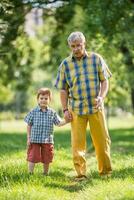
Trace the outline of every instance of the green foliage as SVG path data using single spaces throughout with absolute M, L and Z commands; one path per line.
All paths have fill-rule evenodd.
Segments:
M 56 76 L 58 66 L 61 62 L 70 52 L 67 43 L 67 38 L 70 32 L 78 30 L 83 32 L 87 39 L 87 49 L 93 51 L 100 53 L 106 60 L 113 74 L 113 78 L 111 79 L 109 96 L 106 102 L 107 105 L 120 107 L 124 109 L 130 110 L 131 104 L 131 98 L 134 108 L 134 83 L 133 79 L 134 67 L 133 58 L 134 54 L 133 47 L 134 34 L 132 29 L 134 16 L 133 11 L 134 5 L 132 1 L 128 0 L 113 1 L 87 0 L 82 1 L 78 0 L 72 1 L 68 0 L 64 0 L 59 3 L 58 1 L 42 0 L 27 1 L 9 0 L 2 0 L 0 3 L 0 41 L 1 47 L 0 54 L 1 88 L 2 96 L 0 101 L 7 98 L 4 102 L 8 102 L 16 92 L 16 98 L 18 91 L 22 91 L 19 99 L 18 97 L 10 104 L 27 105 L 27 91 L 33 91 L 40 86 L 47 85 L 53 87 L 53 83 Z M 36 35 L 34 38 L 30 38 L 24 33 L 25 15 L 34 7 L 43 8 L 43 15 L 44 25 L 39 28 L 35 28 Z M 33 74 L 38 71 L 39 68 L 45 76 L 48 72 L 51 74 L 50 85 L 44 80 L 40 81 L 40 74 L 35 84 L 33 82 Z M 20 104 L 16 103 L 17 98 L 19 102 L 20 100 Z M 124 106 L 124 99 L 126 99 Z M 23 107 L 20 111 L 24 110 Z
M 0 95 L 1 93 L 0 98 L 0 103 L 1 103 L 5 104 L 10 102 L 11 101 L 13 97 L 13 92 L 10 90 L 11 89 L 4 86 L 1 84 L 0 85 Z
M 1 30 L 0 36 L 3 47 L 2 51 L 4 51 L 5 52 L 9 47 L 11 43 L 10 42 L 16 39 L 16 38 L 20 33 L 19 27 L 24 23 L 24 16 L 25 18 L 24 11 L 24 6 L 22 1 L 12 0 L 13 1 L 6 0 L 2 0 L 0 4 L 0 18 Z

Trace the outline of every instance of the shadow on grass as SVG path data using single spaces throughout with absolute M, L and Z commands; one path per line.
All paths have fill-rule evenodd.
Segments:
M 113 173 L 112 178 L 123 179 L 130 177 L 133 178 L 134 174 L 134 164 L 132 167 L 124 168 L 118 170 L 114 170 Z
M 7 155 L 7 154 L 10 155 L 12 154 L 26 149 L 26 133 L 20 133 L 22 134 L 16 133 L 0 133 L 0 156 Z M 54 137 L 55 143 L 55 149 L 59 151 L 59 150 L 63 149 L 67 150 L 67 149 L 71 148 L 71 138 L 70 131 L 65 131 L 63 132 L 59 131 L 55 131 L 54 135 L 56 136 Z
M 134 141 L 133 143 L 134 137 L 134 128 L 131 128 L 127 129 L 115 129 L 110 131 L 110 133 L 112 144 L 112 152 L 116 152 L 117 154 L 122 153 L 127 155 L 130 154 L 134 154 Z
M 63 183 L 62 181 L 62 184 L 60 184 L 57 182 L 51 181 L 53 182 L 44 184 L 45 189 L 46 187 L 58 189 L 58 188 L 61 189 L 65 190 L 71 193 L 80 191 L 86 187 L 87 185 L 90 186 L 88 185 L 93 185 L 92 181 L 90 180 L 91 181 L 86 180 L 88 181 L 75 182 L 77 181 L 68 180 L 66 184 L 65 182 Z
M 22 150 L 26 149 L 26 134 L 12 133 L 13 134 L 9 133 L 4 133 L 0 134 L 0 156 L 3 156 L 7 154 L 10 155 L 16 152 L 22 151 Z
M 121 169 L 116 171 L 116 169 L 113 173 L 111 178 L 107 180 L 102 180 L 96 171 L 93 171 L 89 177 L 86 181 L 78 182 L 74 181 L 74 178 L 72 177 L 67 177 L 64 171 L 56 170 L 55 171 L 50 173 L 50 176 L 43 176 L 41 172 L 36 173 L 32 175 L 30 175 L 25 171 L 24 171 L 20 173 L 18 172 L 14 174 L 5 172 L 2 173 L 0 177 L 0 183 L 1 187 L 12 186 L 10 185 L 14 184 L 16 185 L 17 183 L 22 184 L 26 183 L 27 184 L 39 185 L 45 187 L 45 188 L 56 189 L 62 189 L 71 193 L 76 192 L 77 192 L 86 188 L 87 187 L 92 186 L 90 187 L 94 186 L 95 182 L 93 181 L 96 179 L 102 181 L 108 181 L 114 179 L 120 179 L 122 180 L 129 177 L 133 177 L 134 172 L 134 168 L 133 167 L 129 167 L 127 168 Z
M 88 180 L 83 182 L 76 182 L 72 179 L 74 178 L 66 177 L 65 173 L 64 173 L 60 171 L 56 171 L 52 173 L 50 173 L 50 176 L 43 176 L 41 172 L 40 173 L 36 173 L 32 175 L 28 174 L 28 173 L 23 171 L 23 172 L 20 173 L 18 172 L 14 174 L 5 172 L 2 173 L 0 177 L 0 183 L 1 187 L 7 187 L 7 185 L 10 186 L 15 184 L 15 185 L 19 183 L 20 184 L 27 184 L 31 185 L 31 184 L 35 185 L 39 185 L 45 187 L 45 188 L 56 189 L 62 189 L 71 192 L 76 192 L 81 190 L 87 185 L 93 185 L 92 180 Z
M 130 154 L 134 152 L 134 144 L 133 140 L 134 134 L 134 128 L 129 128 L 131 129 L 118 129 L 110 130 L 110 134 L 112 142 L 112 151 L 117 153 L 122 152 L 125 154 Z M 7 154 L 9 155 L 13 153 L 21 151 L 26 149 L 26 133 L 21 134 L 17 133 L 1 133 L 0 136 L 0 156 Z M 64 131 L 55 131 L 55 149 L 59 151 L 61 148 L 66 150 L 69 148 L 71 148 L 71 138 L 70 131 L 66 131 L 68 130 Z M 91 140 L 89 132 L 87 135 L 87 140 L 88 146 L 87 144 L 88 150 L 89 152 L 93 152 L 94 150 Z

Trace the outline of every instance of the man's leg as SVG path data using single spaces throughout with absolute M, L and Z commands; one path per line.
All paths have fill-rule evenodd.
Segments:
M 72 143 L 73 159 L 74 164 L 75 168 L 76 171 L 78 176 L 85 175 L 86 175 L 86 161 L 85 157 L 86 149 L 86 133 L 87 123 L 88 121 L 87 116 L 79 116 L 72 112 L 73 117 L 73 121 L 71 123 L 71 139 Z
M 99 110 L 97 113 L 89 115 L 89 121 L 91 133 L 91 135 L 95 149 L 98 162 L 98 166 L 99 172 L 100 175 L 109 174 L 113 171 L 112 170 L 110 158 L 110 145 L 111 143 L 107 127 L 105 119 L 104 112 L 103 110 Z

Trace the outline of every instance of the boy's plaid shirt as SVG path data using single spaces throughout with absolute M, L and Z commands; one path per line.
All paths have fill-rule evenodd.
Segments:
M 85 52 L 85 56 L 80 60 L 78 60 L 72 55 L 64 59 L 59 68 L 57 77 L 55 85 L 56 88 L 60 89 L 64 89 L 68 90 L 69 94 L 69 105 L 71 109 L 79 115 L 90 114 L 97 112 L 97 111 L 94 106 L 95 100 L 99 93 L 100 87 L 100 82 L 107 79 L 111 76 L 111 73 L 108 67 L 103 59 L 99 54 L 93 53 L 88 54 L 90 53 Z
M 56 112 L 52 109 L 48 107 L 44 113 L 38 105 L 37 107 L 33 109 L 33 110 L 28 113 L 24 120 L 28 125 L 31 125 L 31 130 L 30 139 L 31 143 L 54 143 L 53 136 L 53 127 L 54 125 L 58 125 L 61 121 L 61 119 Z

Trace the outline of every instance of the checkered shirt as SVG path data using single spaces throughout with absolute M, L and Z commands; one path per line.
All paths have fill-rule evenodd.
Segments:
M 35 108 L 27 114 L 24 120 L 28 125 L 31 125 L 31 130 L 30 139 L 31 143 L 54 143 L 53 136 L 54 138 L 53 131 L 53 127 L 54 125 L 58 125 L 61 121 L 61 119 L 56 112 L 52 109 L 48 107 L 46 110 L 46 111 L 43 112 L 39 106 L 38 106 Z
M 81 60 L 77 60 L 73 55 L 71 55 L 65 59 L 63 61 L 59 67 L 59 68 L 55 85 L 56 88 L 68 90 L 69 94 L 69 106 L 73 111 L 79 115 L 90 114 L 97 112 L 97 110 L 95 107 L 95 98 L 98 96 L 100 88 L 100 82 L 105 80 L 111 77 L 111 73 L 108 67 L 103 59 L 99 54 L 93 53 L 88 53 L 86 51 L 84 56 Z

